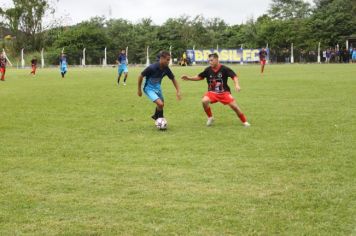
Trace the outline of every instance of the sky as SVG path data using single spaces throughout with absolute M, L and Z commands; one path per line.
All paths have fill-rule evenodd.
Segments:
M 136 23 L 143 18 L 151 18 L 154 24 L 161 25 L 169 18 L 176 18 L 183 15 L 192 16 L 202 15 L 206 18 L 213 18 L 217 17 L 223 19 L 227 24 L 231 25 L 244 23 L 247 19 L 254 18 L 266 13 L 272 0 L 49 0 L 54 3 L 53 5 L 56 11 L 55 18 L 61 18 L 64 25 L 72 25 L 91 18 L 95 16 L 103 16 L 108 19 L 113 18 L 122 18 L 130 21 Z M 12 0 L 1 0 L 0 7 L 7 7 L 11 6 Z M 313 0 L 306 0 L 310 2 Z

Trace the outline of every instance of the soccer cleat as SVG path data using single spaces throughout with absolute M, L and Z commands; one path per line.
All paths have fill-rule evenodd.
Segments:
M 207 126 L 211 126 L 214 122 L 214 118 L 212 117 L 208 117 L 207 123 L 206 124 Z
M 246 127 L 250 127 L 251 126 L 247 121 L 243 123 L 243 126 Z

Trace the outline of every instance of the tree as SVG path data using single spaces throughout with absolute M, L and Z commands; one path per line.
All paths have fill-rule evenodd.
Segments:
M 65 49 L 65 53 L 69 55 L 69 59 L 71 64 L 77 64 L 82 56 L 82 51 L 85 47 L 87 50 L 87 55 L 86 59 L 89 64 L 100 64 L 103 57 L 103 51 L 109 40 L 105 33 L 104 28 L 104 19 L 99 17 L 95 17 L 88 21 L 86 21 L 69 28 L 63 32 L 53 44 L 54 48 L 57 49 L 58 53 L 57 57 L 58 57 L 61 49 L 63 48 Z
M 224 32 L 225 32 L 227 28 L 227 24 L 222 19 L 218 18 L 210 18 L 212 19 L 207 19 L 205 25 L 208 32 L 206 40 L 209 42 L 209 47 L 215 48 L 217 45 L 224 46 L 226 41 L 224 39 Z
M 244 42 L 244 47 L 253 48 L 257 47 L 256 43 L 257 41 L 257 31 L 256 24 L 254 21 L 254 19 L 249 19 L 243 27 L 242 29 Z
M 192 39 L 194 36 L 194 32 L 191 23 L 190 16 L 182 16 L 178 18 L 171 18 L 166 21 L 162 26 L 158 28 L 157 34 L 157 38 L 159 41 L 158 47 L 162 49 L 166 49 L 167 50 L 171 45 L 174 49 L 172 53 L 174 58 L 181 57 L 183 52 L 187 49 L 192 47 Z
M 300 19 L 307 18 L 311 13 L 311 8 L 309 3 L 302 0 L 273 0 L 271 4 L 271 6 L 268 12 L 273 19 L 277 19 L 282 20 L 299 18 Z
M 2 16 L 3 20 L 3 27 L 7 28 L 11 31 L 13 35 L 16 40 L 13 45 L 14 45 L 15 49 L 22 48 L 23 42 L 23 38 L 21 33 L 19 29 L 20 19 L 21 13 L 20 9 L 16 8 L 4 9 L 0 8 L 0 15 Z
M 111 19 L 104 24 L 106 31 L 107 37 L 112 40 L 108 40 L 108 45 L 104 45 L 109 49 L 108 54 L 108 59 L 109 63 L 115 62 L 116 56 L 120 50 L 130 46 L 129 51 L 130 51 L 128 61 L 132 61 L 133 57 L 131 52 L 135 51 L 134 41 L 135 43 L 134 33 L 133 28 L 134 30 L 134 25 L 130 22 L 126 20 L 122 19 Z
M 158 26 L 156 26 L 152 24 L 152 20 L 149 18 L 143 18 L 139 23 L 134 26 L 133 33 L 133 50 L 130 50 L 133 55 L 133 60 L 136 62 L 141 63 L 145 63 L 146 53 L 146 47 L 149 46 L 150 48 L 151 61 L 155 59 L 160 48 L 156 48 L 156 44 L 160 42 L 157 39 L 157 32 Z
M 205 20 L 203 16 L 199 15 L 195 17 L 194 18 L 191 22 L 191 26 L 193 31 L 193 33 L 191 37 L 190 46 L 191 47 L 195 46 L 197 48 L 203 48 L 207 46 L 211 46 L 209 41 L 208 40 L 209 36 L 208 35 L 208 31 L 206 27 L 205 26 Z
M 43 17 L 47 11 L 51 11 L 51 13 L 55 13 L 46 0 L 13 0 L 14 7 L 7 9 L 0 9 L 0 13 L 5 21 L 5 25 L 11 29 L 13 33 L 16 37 L 16 44 L 17 49 L 24 47 L 30 49 L 34 49 L 38 50 L 42 47 L 42 42 L 41 33 L 43 29 Z
M 314 8 L 314 13 L 310 19 L 309 26 L 310 24 L 310 32 L 314 39 L 321 41 L 323 45 L 334 46 L 338 43 L 344 43 L 344 38 L 350 35 L 356 31 L 356 0 L 317 0 L 315 9 Z

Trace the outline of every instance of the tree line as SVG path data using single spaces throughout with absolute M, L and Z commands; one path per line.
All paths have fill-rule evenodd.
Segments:
M 161 49 L 167 49 L 172 46 L 172 53 L 174 58 L 179 58 L 186 49 L 197 48 L 226 48 L 259 48 L 267 45 L 278 54 L 283 54 L 292 42 L 299 52 L 315 50 L 320 41 L 323 48 L 334 47 L 337 43 L 341 47 L 345 46 L 345 37 L 356 33 L 356 0 L 314 0 L 313 4 L 300 0 L 273 0 L 267 12 L 256 19 L 252 18 L 241 24 L 229 25 L 221 18 L 206 18 L 200 15 L 194 16 L 181 16 L 177 18 L 169 18 L 161 25 L 155 25 L 150 18 L 143 18 L 136 24 L 124 19 L 106 19 L 102 17 L 95 17 L 72 26 L 53 25 L 46 30 L 43 26 L 43 20 L 46 14 L 53 14 L 53 9 L 47 0 L 13 0 L 14 6 L 6 9 L 0 8 L 0 30 L 2 47 L 11 52 L 19 52 L 23 47 L 26 51 L 38 52 L 45 47 L 47 60 L 52 64 L 57 63 L 57 58 L 63 47 L 68 56 L 71 64 L 79 64 L 83 48 L 87 48 L 87 64 L 99 64 L 103 57 L 103 51 L 106 46 L 108 50 L 108 63 L 113 63 L 119 50 L 129 46 L 129 63 L 145 63 L 146 46 L 150 46 L 150 54 L 153 60 Z

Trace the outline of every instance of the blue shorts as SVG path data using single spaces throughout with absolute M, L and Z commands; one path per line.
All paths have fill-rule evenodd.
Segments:
M 352 60 L 356 60 L 356 55 L 354 53 L 352 56 Z
M 149 99 L 153 102 L 154 102 L 158 99 L 162 99 L 160 100 L 164 101 L 164 99 L 161 89 L 156 89 L 148 87 L 143 88 L 144 92 Z
M 128 73 L 128 68 L 126 64 L 120 64 L 119 68 L 118 69 L 118 73 L 121 74 L 124 72 L 124 73 Z
M 60 69 L 61 73 L 63 73 L 67 72 L 67 66 L 61 66 Z

